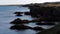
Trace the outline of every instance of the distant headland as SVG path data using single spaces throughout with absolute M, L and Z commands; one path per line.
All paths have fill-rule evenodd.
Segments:
M 20 6 L 27 7 L 35 5 L 46 7 L 47 6 L 51 7 L 54 6 L 60 6 L 60 2 L 47 2 L 43 3 L 34 3 L 23 5 Z

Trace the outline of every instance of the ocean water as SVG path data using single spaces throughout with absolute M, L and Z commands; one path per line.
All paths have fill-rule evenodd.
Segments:
M 14 6 L 0 6 L 0 34 L 35 34 L 36 32 L 36 31 L 29 29 L 22 31 L 13 30 L 9 29 L 12 25 L 13 27 L 13 24 L 10 24 L 10 22 L 17 18 L 19 18 L 23 20 L 25 19 L 29 20 L 33 20 L 35 18 L 33 18 L 30 16 L 29 16 L 22 14 L 24 16 L 19 17 L 15 16 L 14 12 L 20 11 L 21 12 L 25 12 L 29 11 L 28 7 L 24 7 Z M 34 23 L 30 23 L 28 24 L 24 24 L 31 27 L 33 27 L 38 26 Z M 44 25 L 43 26 L 39 26 L 46 29 L 53 27 L 54 26 L 50 26 Z

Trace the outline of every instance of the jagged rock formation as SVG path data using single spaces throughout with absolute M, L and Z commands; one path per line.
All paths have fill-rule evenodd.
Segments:
M 19 18 L 16 19 L 9 23 L 14 24 L 25 24 L 26 22 L 26 24 L 30 22 L 31 21 L 26 20 L 22 20 Z

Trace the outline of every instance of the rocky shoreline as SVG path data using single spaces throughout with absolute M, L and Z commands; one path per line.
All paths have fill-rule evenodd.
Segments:
M 29 7 L 30 11 L 29 15 L 31 15 L 33 17 L 41 18 L 41 21 L 52 21 L 56 22 L 60 21 L 60 2 L 48 2 L 44 3 L 35 3 L 31 4 L 23 5 L 25 7 Z
M 41 20 L 39 21 L 51 22 L 60 22 L 60 2 L 46 2 L 48 3 L 37 4 L 39 3 L 25 5 L 25 7 L 29 7 L 31 16 L 34 17 L 39 18 Z M 58 24 L 54 27 L 50 29 L 44 30 L 41 32 L 36 33 L 39 34 L 60 34 L 60 23 Z M 52 24 L 54 23 L 49 23 Z M 38 24 L 39 26 L 39 23 Z M 40 24 L 41 26 L 41 23 Z M 45 24 L 46 24 L 46 23 L 45 22 Z
M 50 29 L 47 29 L 45 30 L 44 28 L 41 28 L 41 27 L 37 26 L 36 27 L 30 27 L 30 26 L 27 26 L 23 24 L 27 24 L 32 22 L 36 22 L 36 25 L 56 25 L 55 22 L 60 22 L 60 6 L 57 6 L 57 4 L 59 5 L 59 3 L 43 3 L 43 4 L 37 4 L 36 2 L 35 4 L 27 4 L 27 5 L 23 5 L 23 7 L 28 7 L 30 9 L 30 12 L 24 12 L 25 15 L 30 15 L 32 18 L 36 18 L 36 19 L 29 21 L 29 20 L 21 20 L 20 18 L 18 18 L 10 22 L 12 24 L 16 24 L 13 26 L 10 27 L 10 29 L 12 29 L 12 30 L 26 30 L 26 29 L 31 29 L 36 31 L 42 31 L 37 33 L 37 34 L 56 34 L 60 32 L 60 29 L 59 28 L 60 28 L 60 23 L 59 24 L 57 24 L 58 25 Z M 16 12 L 14 14 L 16 14 L 16 16 L 22 16 L 21 14 L 23 13 L 23 12 Z M 45 23 L 42 23 L 44 21 Z M 52 31 L 53 29 L 54 31 Z M 56 5 L 55 5 L 56 4 Z

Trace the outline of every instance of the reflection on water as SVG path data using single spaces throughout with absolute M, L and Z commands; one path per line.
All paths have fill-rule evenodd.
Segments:
M 19 31 L 8 29 L 14 24 L 10 24 L 10 22 L 17 18 L 19 18 L 23 20 L 25 19 L 29 20 L 33 20 L 34 19 L 30 16 L 29 16 L 22 14 L 24 16 L 18 17 L 14 15 L 16 14 L 12 14 L 17 11 L 20 11 L 25 12 L 30 10 L 26 7 L 22 7 L 14 6 L 0 6 L 0 34 L 35 34 L 36 32 L 36 31 L 29 29 L 21 31 Z M 38 26 L 34 23 L 28 23 L 30 24 L 25 24 L 25 25 L 33 27 Z M 39 26 L 44 28 L 47 29 L 53 26 L 42 25 L 44 26 Z

